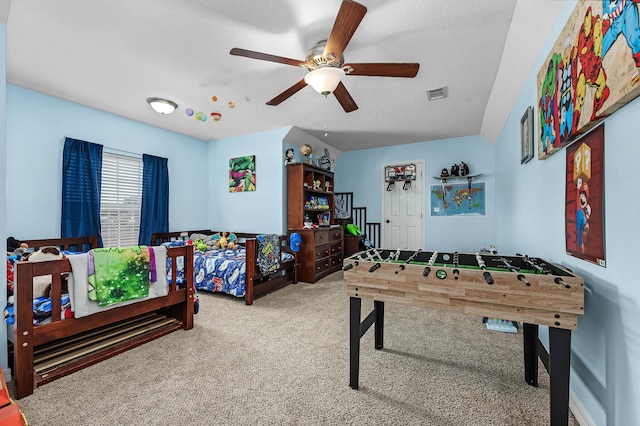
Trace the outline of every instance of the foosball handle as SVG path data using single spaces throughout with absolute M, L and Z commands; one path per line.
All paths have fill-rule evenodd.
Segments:
M 483 274 L 484 278 L 489 285 L 495 284 L 494 283 L 494 281 L 491 275 L 488 271 L 485 271 Z
M 530 286 L 532 284 L 523 276 L 525 275 L 519 274 L 517 277 L 517 279 L 523 282 L 526 286 Z
M 425 277 L 427 277 L 429 274 L 431 270 L 432 269 L 428 266 L 424 268 L 422 275 Z
M 560 277 L 556 277 L 554 280 L 555 283 L 563 285 L 568 289 L 572 287 L 571 286 L 565 283 Z
M 354 263 L 346 265 L 343 267 L 343 271 L 347 271 L 353 268 L 353 267 L 358 265 L 359 263 L 358 261 L 354 261 Z
M 454 279 L 457 280 L 459 279 L 459 271 L 458 269 L 454 269 L 453 272 Z
M 375 264 L 369 268 L 369 272 L 371 273 L 380 268 L 381 266 L 381 264 L 379 263 L 377 263 Z
M 399 265 L 398 269 L 395 272 L 396 275 L 400 273 L 399 272 L 405 269 L 405 265 Z

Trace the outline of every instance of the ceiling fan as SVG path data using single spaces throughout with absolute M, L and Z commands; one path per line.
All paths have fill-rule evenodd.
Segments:
M 366 13 L 367 9 L 364 5 L 351 0 L 343 0 L 330 34 L 327 40 L 320 41 L 308 52 L 304 61 L 238 48 L 232 48 L 229 54 L 305 68 L 309 71 L 305 77 L 266 103 L 268 105 L 276 106 L 290 97 L 306 86 L 311 85 L 320 93 L 327 96 L 332 92 L 347 114 L 359 108 L 341 81 L 344 75 L 414 78 L 419 69 L 419 63 L 349 63 L 345 64 L 343 52 Z

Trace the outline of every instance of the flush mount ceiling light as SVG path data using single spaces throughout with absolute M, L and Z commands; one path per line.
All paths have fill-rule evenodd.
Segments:
M 308 85 L 310 85 L 319 93 L 326 96 L 333 92 L 336 88 L 345 74 L 344 69 L 333 67 L 322 67 L 309 72 L 305 75 L 304 80 Z
M 175 111 L 178 105 L 174 102 L 170 100 L 165 99 L 156 97 L 151 97 L 147 99 L 148 104 L 157 112 L 161 114 L 169 114 Z

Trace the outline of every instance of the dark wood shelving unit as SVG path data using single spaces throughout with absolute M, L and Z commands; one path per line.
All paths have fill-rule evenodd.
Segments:
M 334 214 L 334 172 L 304 163 L 295 163 L 287 166 L 287 176 L 288 208 L 287 216 L 289 232 L 298 232 L 302 237 L 303 242 L 298 257 L 298 280 L 314 283 L 321 278 L 342 268 L 343 250 L 343 233 L 342 226 L 337 224 Z M 318 214 L 329 214 L 328 226 L 319 226 Z M 326 208 L 312 207 L 308 205 L 314 196 L 316 200 L 321 199 Z M 310 229 L 304 228 L 306 218 L 317 227 Z

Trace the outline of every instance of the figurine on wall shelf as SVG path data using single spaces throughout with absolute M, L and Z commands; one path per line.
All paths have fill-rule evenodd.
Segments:
M 449 173 L 447 169 L 445 168 L 443 168 L 441 172 L 441 177 L 449 177 Z
M 453 176 L 459 176 L 460 174 L 460 167 L 457 165 L 459 164 L 453 164 L 451 167 L 450 175 Z
M 292 148 L 290 148 L 286 150 L 286 155 L 284 164 L 287 165 L 291 164 L 295 162 L 294 157 L 294 149 Z
M 463 162 L 461 162 L 460 167 L 460 176 L 465 176 L 469 175 L 469 168 L 467 164 Z
M 306 163 L 311 164 L 310 159 L 310 157 L 313 151 L 311 146 L 308 144 L 302 144 L 300 148 L 300 153 L 304 156 L 306 157 Z

